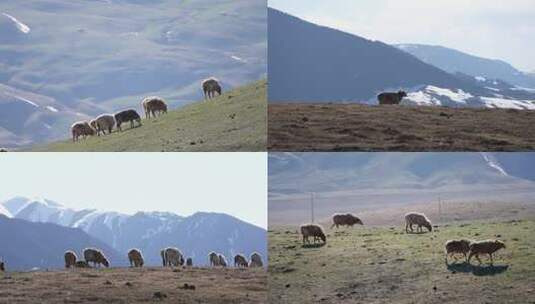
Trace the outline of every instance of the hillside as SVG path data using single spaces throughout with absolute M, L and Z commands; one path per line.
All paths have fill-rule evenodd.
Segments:
M 264 269 L 233 269 L 179 268 L 175 269 L 151 268 L 136 269 L 124 268 L 110 268 L 112 269 L 38 272 L 19 273 L 7 272 L 0 281 L 0 303 L 12 304 L 21 303 L 112 303 L 146 303 L 150 302 L 165 303 L 265 303 L 267 295 L 267 275 Z M 185 283 L 191 289 L 185 289 Z
M 270 291 L 270 303 L 451 303 L 529 303 L 535 292 L 532 283 L 535 277 L 535 238 L 531 232 L 535 227 L 532 204 L 529 218 L 523 212 L 503 218 L 501 212 L 508 212 L 506 208 L 484 218 L 474 219 L 465 215 L 462 222 L 455 220 L 440 221 L 432 233 L 418 234 L 406 234 L 403 227 L 402 214 L 398 213 L 398 222 L 388 225 L 333 229 L 326 229 L 327 243 L 324 247 L 303 247 L 297 226 L 271 227 L 269 232 L 270 254 L 269 279 Z M 447 239 L 463 238 L 474 239 L 498 238 L 506 243 L 506 248 L 494 254 L 494 266 L 489 266 L 487 257 L 481 257 L 484 264 L 479 265 L 474 258 L 471 264 L 461 262 L 445 264 L 443 245 Z M 367 217 L 363 219 L 365 226 L 369 221 Z M 475 297 L 474 290 L 478 291 Z
M 202 101 L 171 111 L 166 115 L 153 119 L 142 121 L 142 127 L 131 129 L 127 125 L 123 132 L 115 132 L 110 136 L 94 137 L 74 143 L 70 140 L 32 147 L 32 151 L 64 152 L 69 151 L 147 151 L 162 152 L 181 151 L 265 151 L 267 134 L 266 115 L 267 107 L 266 98 L 267 82 L 265 80 L 229 91 L 218 97 L 207 102 Z M 69 134 L 69 130 L 65 128 L 65 137 Z M 141 114 L 140 104 L 137 108 Z
M 535 134 L 532 130 L 532 124 L 535 118 L 535 111 L 528 111 L 509 109 L 481 109 L 463 108 L 455 109 L 442 107 L 388 106 L 371 106 L 359 104 L 346 105 L 340 104 L 304 104 L 270 104 L 268 110 L 268 150 L 273 151 L 531 151 L 535 149 Z

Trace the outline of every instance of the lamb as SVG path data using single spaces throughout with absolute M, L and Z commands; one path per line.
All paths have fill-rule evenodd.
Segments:
M 300 227 L 301 233 L 303 237 L 303 244 L 310 244 L 309 237 L 312 236 L 314 237 L 313 242 L 316 243 L 316 240 L 321 239 L 325 245 L 326 241 L 326 236 L 323 229 L 320 225 L 314 224 L 305 224 Z
M 80 122 L 76 122 L 71 126 L 71 130 L 73 141 L 74 142 L 78 141 L 80 136 L 83 136 L 84 138 L 88 136 L 92 136 L 96 134 L 96 130 L 92 128 L 88 122 L 86 121 L 78 121 Z
M 112 130 L 116 123 L 115 120 L 114 116 L 110 114 L 102 114 L 90 122 L 91 126 L 96 129 L 97 135 L 100 135 L 101 131 L 105 136 L 107 130 L 109 135 L 110 133 L 111 135 Z
M 242 255 L 241 254 L 237 254 L 234 258 L 234 267 L 248 267 L 248 262 L 246 258 Z
M 218 256 L 219 260 L 219 265 L 223 267 L 227 267 L 227 261 L 224 255 L 219 254 Z
M 331 229 L 332 229 L 335 225 L 337 229 L 340 226 L 348 226 L 352 227 L 356 224 L 361 225 L 363 225 L 363 223 L 359 218 L 352 214 L 350 213 L 346 213 L 348 214 L 334 214 L 332 218 L 333 222 Z
M 466 261 L 467 259 L 467 255 L 470 250 L 470 246 L 471 240 L 461 239 L 459 240 L 448 240 L 445 244 L 445 249 L 446 256 L 445 258 L 447 264 L 448 260 L 448 256 L 453 256 L 455 260 L 456 261 L 457 261 L 457 257 L 455 255 L 456 253 L 463 254 Z
M 75 252 L 70 250 L 69 250 L 64 253 L 65 267 L 65 268 L 69 269 L 68 268 L 74 267 L 77 261 L 77 257 Z
M 167 113 L 167 106 L 166 102 L 162 98 L 153 96 L 154 97 L 148 97 L 143 99 L 142 104 L 145 114 L 146 119 L 147 118 L 151 118 L 150 117 L 152 113 L 152 117 L 156 117 L 157 112 L 160 116 L 162 112 L 163 113 Z
M 169 266 L 173 267 L 174 266 L 176 267 L 184 265 L 185 260 L 180 250 L 176 248 L 172 247 L 169 247 L 164 249 L 164 256 L 165 261 L 164 266 Z
M 128 257 L 131 267 L 143 267 L 144 263 L 144 260 L 140 250 L 133 248 L 135 249 L 131 249 L 128 253 Z
M 186 262 L 186 266 L 190 266 L 189 267 L 193 266 L 193 262 L 191 257 L 190 257 L 188 258 L 187 258 Z
M 85 248 L 83 252 L 85 261 L 89 264 L 89 262 L 93 262 L 95 267 L 100 266 L 100 264 L 104 265 L 105 267 L 109 267 L 109 262 L 102 251 L 99 250 L 94 248 Z
M 417 230 L 417 232 L 424 232 L 421 230 L 423 230 L 422 226 L 427 228 L 430 232 L 432 231 L 432 227 L 431 223 L 423 213 L 410 212 L 412 213 L 408 213 L 405 215 L 406 227 L 406 232 L 409 233 L 408 229 L 410 228 L 411 234 L 413 231 L 413 225 L 418 225 Z
M 209 255 L 209 257 L 210 265 L 216 267 L 214 266 L 219 266 L 219 259 L 218 255 L 214 252 L 210 252 Z
M 249 267 L 253 267 L 251 268 L 258 267 L 263 267 L 262 257 L 259 253 L 255 252 L 251 254 L 250 259 Z
M 377 96 L 380 105 L 395 105 L 399 104 L 402 100 L 403 98 L 407 96 L 406 92 L 400 90 L 397 93 L 387 92 L 379 94 L 378 97 Z
M 121 125 L 126 122 L 130 122 L 130 125 L 132 129 L 134 126 L 134 122 L 138 122 L 138 126 L 141 126 L 141 118 L 139 114 L 133 109 L 129 109 L 127 110 L 121 111 L 115 114 L 114 113 L 115 122 L 116 120 L 117 130 L 122 131 Z
M 492 254 L 497 251 L 503 248 L 506 248 L 505 243 L 499 240 L 485 240 L 481 241 L 471 242 L 469 249 L 470 249 L 470 253 L 468 257 L 469 264 L 472 256 L 476 257 L 480 264 L 482 263 L 479 257 L 480 254 L 488 254 L 490 258 L 490 265 L 493 265 L 493 258 Z
M 214 97 L 215 97 L 215 93 L 218 93 L 220 95 L 222 94 L 222 90 L 218 80 L 212 77 L 212 78 L 205 79 L 202 83 L 202 88 L 204 93 L 205 99 L 210 99 Z

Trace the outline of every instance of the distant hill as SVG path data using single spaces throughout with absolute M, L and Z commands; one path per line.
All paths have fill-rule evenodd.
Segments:
M 110 261 L 112 266 L 123 266 L 127 264 L 127 258 L 125 254 L 120 254 L 111 247 L 91 236 L 80 229 L 63 227 L 55 224 L 47 223 L 34 223 L 19 219 L 11 219 L 5 216 L 0 215 L 0 256 L 6 263 L 8 270 L 29 270 L 33 268 L 45 269 L 52 268 L 64 268 L 64 260 L 63 255 L 66 250 L 72 250 L 76 251 L 78 256 L 82 258 L 82 249 L 89 247 L 96 247 L 102 249 Z
M 225 254 L 228 259 L 238 253 L 250 254 L 256 251 L 267 257 L 267 242 L 265 230 L 225 214 L 200 212 L 187 217 L 182 217 L 172 213 L 164 212 L 140 212 L 130 215 L 114 212 L 104 212 L 92 209 L 77 210 L 68 208 L 56 202 L 45 199 L 30 199 L 22 197 L 17 197 L 0 204 L 15 218 L 32 222 L 38 222 L 51 223 L 67 227 L 80 229 L 124 255 L 132 248 L 141 248 L 148 265 L 161 265 L 159 251 L 163 248 L 170 246 L 175 246 L 181 249 L 187 256 L 192 257 L 197 265 L 203 265 L 208 263 L 207 255 L 211 251 L 215 251 Z
M 96 136 L 74 143 L 69 139 L 44 145 L 39 145 L 29 148 L 34 151 L 265 151 L 267 139 L 267 120 L 266 115 L 267 107 L 266 96 L 267 84 L 264 80 L 226 92 L 221 96 L 209 101 L 201 101 L 170 112 L 160 117 L 142 121 L 144 126 L 130 130 L 128 124 L 123 132 L 115 132 L 108 136 Z M 61 130 L 66 138 L 70 135 L 69 127 Z

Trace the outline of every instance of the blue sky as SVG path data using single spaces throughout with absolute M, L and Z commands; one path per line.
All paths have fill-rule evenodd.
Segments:
M 198 211 L 209 211 L 226 213 L 263 228 L 267 228 L 267 153 L 3 153 L 0 157 L 0 202 L 15 196 L 40 197 L 56 201 L 68 207 L 76 209 L 89 208 L 133 214 L 137 211 L 168 211 L 183 215 L 190 215 Z
M 426 1 L 420 0 L 292 0 L 268 0 L 269 6 L 313 22 L 356 34 L 374 40 L 380 40 L 387 43 L 417 43 L 441 45 L 476 55 L 494 59 L 502 59 L 512 64 L 517 68 L 524 71 L 535 71 L 535 2 L 531 0 L 465 0 L 461 1 L 441 0 Z

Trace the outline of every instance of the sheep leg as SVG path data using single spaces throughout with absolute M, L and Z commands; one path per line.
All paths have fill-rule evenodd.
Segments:
M 490 260 L 490 264 L 492 267 L 493 263 L 493 258 L 492 253 L 489 254 Z
M 408 227 L 409 223 L 407 221 L 406 223 L 406 233 L 408 233 Z

